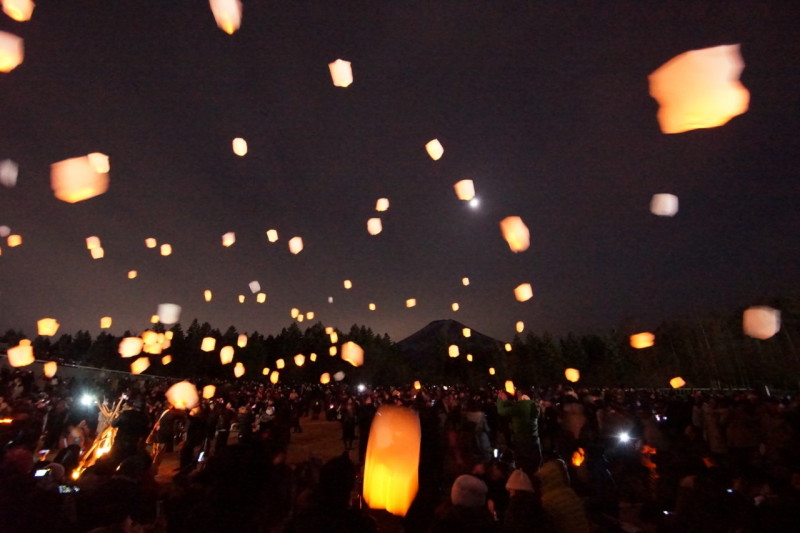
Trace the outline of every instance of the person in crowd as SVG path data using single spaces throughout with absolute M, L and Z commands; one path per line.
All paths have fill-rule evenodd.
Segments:
M 510 496 L 503 523 L 502 533 L 525 533 L 529 532 L 548 533 L 555 531 L 550 523 L 549 519 L 542 506 L 540 490 L 535 487 L 534 483 L 523 470 L 517 469 L 511 473 L 505 486 Z M 533 477 L 537 481 L 538 486 L 538 477 Z
M 450 495 L 450 501 L 439 508 L 430 531 L 434 533 L 492 533 L 498 531 L 498 525 L 494 517 L 488 508 L 486 498 L 488 491 L 487 485 L 476 476 L 465 474 L 457 477 L 451 488 Z
M 497 398 L 497 409 L 499 416 L 510 418 L 513 446 L 517 466 L 521 468 L 530 476 L 534 476 L 541 463 L 541 452 L 538 425 L 539 416 L 541 411 L 539 402 L 533 400 L 525 393 L 518 389 L 516 393 L 516 399 L 511 397 L 504 391 L 499 391 Z
M 590 528 L 583 501 L 570 486 L 567 468 L 563 460 L 554 457 L 546 460 L 536 475 L 541 485 L 541 501 L 542 507 L 552 526 L 552 530 L 557 533 L 588 533 Z

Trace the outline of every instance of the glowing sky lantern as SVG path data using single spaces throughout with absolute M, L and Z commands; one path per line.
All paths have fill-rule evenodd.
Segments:
M 158 312 L 159 320 L 162 324 L 169 325 L 175 324 L 179 321 L 182 308 L 179 305 L 171 303 L 163 303 L 159 304 L 157 312 Z
M 473 181 L 468 179 L 464 179 L 454 184 L 454 189 L 457 196 L 459 200 L 466 201 L 472 200 L 475 196 L 475 190 Z
M 245 301 L 245 296 L 243 295 L 239 295 L 238 298 L 239 303 L 244 303 Z
M 150 366 L 150 361 L 148 357 L 141 357 L 138 358 L 130 364 L 130 370 L 132 374 L 140 374 L 147 370 Z
M 385 405 L 380 407 L 373 420 L 370 430 L 365 461 L 363 491 L 364 498 L 371 509 L 384 509 L 393 515 L 405 516 L 418 491 L 418 477 L 421 436 L 421 429 L 418 415 L 412 410 L 395 406 Z
M 109 183 L 108 170 L 108 157 L 98 152 L 84 156 L 64 160 L 51 165 L 51 186 L 57 199 L 70 203 L 74 203 L 94 197 L 104 193 L 108 190 Z
M 162 244 L 160 248 L 160 252 L 162 256 L 168 256 L 172 254 L 172 248 L 170 244 Z
M 382 222 L 380 218 L 375 217 L 368 219 L 367 224 L 367 229 L 369 234 L 374 236 L 380 234 L 382 231 Z
M 151 323 L 156 324 L 159 322 L 159 318 L 157 314 L 153 314 L 155 315 L 151 315 L 150 321 Z
M 215 396 L 216 392 L 216 387 L 212 384 L 210 384 L 203 387 L 202 396 L 205 399 L 211 399 Z
M 22 22 L 29 21 L 35 7 L 35 3 L 31 0 L 2 0 L 2 8 L 4 13 L 15 21 Z
M 434 160 L 439 160 L 442 156 L 444 152 L 444 148 L 443 147 L 438 139 L 433 139 L 427 143 L 426 142 L 425 148 L 429 156 Z
M 305 361 L 305 356 L 302 354 L 298 354 L 294 356 L 294 362 L 296 366 L 301 367 L 304 365 Z
M 151 249 L 156 247 L 157 245 L 157 240 L 154 238 L 146 238 L 145 241 L 146 247 Z
M 657 116 L 661 131 L 667 135 L 702 128 L 712 128 L 726 124 L 729 120 L 748 111 L 750 92 L 738 81 L 744 66 L 739 44 L 688 51 L 673 58 L 649 75 L 650 94 L 660 105 Z
M 145 330 L 141 335 L 142 340 L 145 345 L 158 343 L 158 335 L 155 331 Z
M 520 321 L 517 321 L 516 324 L 515 328 L 518 333 L 522 333 L 524 329 L 524 322 Z
M 172 362 L 172 356 L 170 355 L 166 355 L 162 357 L 161 361 L 162 365 L 166 366 Z
M 334 344 L 338 343 L 338 333 L 335 331 L 331 331 L 330 335 L 329 333 L 330 341 L 333 345 Z
M 202 340 L 201 347 L 201 351 L 209 352 L 214 351 L 216 344 L 216 339 L 212 337 L 206 337 Z
M 533 297 L 533 289 L 529 283 L 524 283 L 517 286 L 514 290 L 514 294 L 517 301 L 521 302 L 525 302 Z
M 55 376 L 57 372 L 58 366 L 55 361 L 48 361 L 43 366 L 43 370 L 44 374 L 47 378 L 51 378 Z
M 669 382 L 671 387 L 675 389 L 676 389 L 680 388 L 686 385 L 686 382 L 679 376 L 672 378 Z
M 208 290 L 204 290 L 204 299 L 206 302 L 210 302 L 212 299 L 212 291 L 207 289 Z
M 60 325 L 56 319 L 50 318 L 44 318 L 37 321 L 37 325 L 38 335 L 43 336 L 51 336 L 55 335 Z
M 0 238 L 4 238 L 8 236 L 9 235 L 11 230 L 10 229 L 7 225 L 0 225 Z
M 93 250 L 91 249 L 97 248 L 101 246 L 101 242 L 99 237 L 95 236 L 91 236 L 86 238 L 86 245 L 88 250 Z
M 389 200 L 386 198 L 379 198 L 376 202 L 375 210 L 379 212 L 384 212 L 388 210 L 390 206 Z
M 238 347 L 243 348 L 247 346 L 248 339 L 247 335 L 243 334 L 240 334 L 237 339 L 237 345 Z
M 15 247 L 19 246 L 22 244 L 23 240 L 21 236 L 17 234 L 12 234 L 7 237 L 7 245 L 12 248 Z
M 327 373 L 323 373 L 320 377 L 320 383 L 324 385 L 324 384 L 328 384 L 330 382 L 331 378 L 330 374 L 326 372 Z
M 171 329 L 170 331 L 166 331 L 164 334 L 165 339 L 172 340 L 174 335 L 174 333 Z
M 22 38 L 10 33 L 0 31 L 0 72 L 6 73 L 10 72 L 22 63 L 24 59 L 24 42 Z
M 305 316 L 307 320 L 313 320 L 315 316 L 315 313 L 311 311 L 308 311 Z
M 269 242 L 273 243 L 277 241 L 279 237 L 278 234 L 277 230 L 273 229 L 269 229 L 266 233 L 267 238 Z
M 413 386 L 415 390 L 421 390 L 422 386 L 421 387 L 421 382 L 417 380 L 417 381 L 414 382 Z
M 505 343 L 504 347 L 505 351 L 510 352 L 511 352 L 513 347 L 512 347 L 511 343 Z
M 248 286 L 252 293 L 255 294 L 261 291 L 261 286 L 259 282 L 255 280 L 249 283 Z
M 467 354 L 466 358 L 468 362 L 472 362 L 473 360 L 473 355 L 471 354 Z
M 303 241 L 301 237 L 296 236 L 289 240 L 288 245 L 290 252 L 295 255 L 300 253 L 303 249 Z
M 329 296 L 328 299 L 327 298 L 329 304 L 332 304 L 333 302 L 333 297 L 331 296 Z
M 466 338 L 472 337 L 471 336 L 471 329 L 469 328 L 463 328 L 462 331 L 462 335 Z
M 285 362 L 283 358 L 276 360 L 276 368 L 279 369 L 283 369 L 285 366 Z
M 500 226 L 502 234 L 512 252 L 516 253 L 524 251 L 528 249 L 530 245 L 530 234 L 527 227 L 520 217 L 516 216 L 508 216 L 500 222 Z
M 567 368 L 565 371 L 565 378 L 569 381 L 574 383 L 580 380 L 580 371 L 574 368 Z
M 744 334 L 750 337 L 762 340 L 768 339 L 777 334 L 781 326 L 781 314 L 779 310 L 766 306 L 754 306 L 745 310 L 743 314 L 743 330 Z
M 33 353 L 33 347 L 29 344 L 24 344 L 21 340 L 19 345 L 7 349 L 7 355 L 9 364 L 13 367 L 20 367 L 27 366 L 33 363 L 35 359 Z
M 452 311 L 456 312 L 460 309 L 460 305 L 456 302 L 455 302 L 451 304 L 451 307 Z
M 491 375 L 495 375 L 496 372 L 494 367 L 490 367 L 488 370 L 488 373 Z
M 368 308 L 371 311 L 375 311 L 376 309 L 376 304 L 374 303 L 369 303 Z
M 336 346 L 333 346 L 329 347 L 329 355 L 332 356 L 336 356 L 338 353 L 338 349 Z
M 268 375 L 270 373 L 270 369 L 268 367 L 264 367 L 262 370 L 262 375 Z
M 303 322 L 305 318 L 304 315 L 300 314 L 297 318 L 296 320 L 299 322 Z
M 309 358 L 311 362 L 315 362 L 317 359 L 317 354 L 315 353 L 311 353 Z
M 245 369 L 244 365 L 240 362 L 239 363 L 238 361 L 234 367 L 234 374 L 236 378 L 238 378 L 242 377 L 245 373 Z
M 130 270 L 127 274 L 128 279 L 134 279 L 138 276 L 138 272 L 135 270 Z
M 111 327 L 112 323 L 112 317 L 108 316 L 105 316 L 100 318 L 100 328 L 102 329 L 106 329 Z
M 406 307 L 409 308 L 415 307 L 417 303 L 415 298 L 411 298 L 406 300 Z
M 266 293 L 260 292 L 259 292 L 256 297 L 256 302 L 262 304 L 266 302 L 267 297 Z
M 248 146 L 246 140 L 242 138 L 238 137 L 232 140 L 232 147 L 233 151 L 236 155 L 241 157 L 245 156 L 248 152 Z
M 514 384 L 512 380 L 506 380 L 504 386 L 505 390 L 508 394 L 513 396 L 514 395 L 516 390 Z
M 351 62 L 340 59 L 338 59 L 328 64 L 333 84 L 338 87 L 347 87 L 353 83 L 353 76 Z
M 242 15 L 242 4 L 240 0 L 210 0 L 209 3 L 217 25 L 224 32 L 231 35 L 240 28 Z
M 459 357 L 460 353 L 459 348 L 457 345 L 450 345 L 448 348 L 448 353 L 449 357 L 454 358 L 455 358 Z
M 329 335 L 334 332 L 334 328 L 331 326 L 326 326 L 324 332 L 325 330 L 325 334 Z
M 339 371 L 334 374 L 333 375 L 334 380 L 338 382 L 343 380 L 345 376 L 345 374 L 343 371 Z
M 222 245 L 225 247 L 229 247 L 235 243 L 236 239 L 235 233 L 233 232 L 229 232 L 224 234 L 223 234 L 221 239 L 222 241 Z
M 651 213 L 657 216 L 668 217 L 674 216 L 679 210 L 679 198 L 673 194 L 663 193 L 652 195 L 650 206 Z
M 364 360 L 364 352 L 363 348 L 354 342 L 349 341 L 341 345 L 341 356 L 342 360 L 347 362 L 356 367 L 361 366 Z
M 650 347 L 654 345 L 655 336 L 649 332 L 643 332 L 630 336 L 630 344 L 633 348 L 638 349 L 642 349 Z
M 219 355 L 221 364 L 224 365 L 228 364 L 232 362 L 234 357 L 234 348 L 231 346 L 224 346 L 220 351 Z
M 271 383 L 273 384 L 277 384 L 279 380 L 280 375 L 278 371 L 272 371 L 269 378 Z
M 585 450 L 579 447 L 576 451 L 574 451 L 571 458 L 571 462 L 573 466 L 578 467 L 582 465 L 585 460 Z
M 351 280 L 344 280 L 343 285 L 345 289 L 350 289 L 352 288 L 352 284 Z
M 18 178 L 19 168 L 17 163 L 9 159 L 0 161 L 0 184 L 8 188 L 11 188 L 15 186 Z
M 461 281 L 464 286 L 468 286 L 470 285 L 470 281 L 468 277 L 463 277 Z
M 138 337 L 126 337 L 121 340 L 118 349 L 119 354 L 124 358 L 129 357 L 133 357 L 141 353 L 144 343 L 142 339 Z
M 176 408 L 179 409 L 188 410 L 196 407 L 199 402 L 199 396 L 195 385 L 187 381 L 181 381 L 173 385 L 166 391 L 165 396 L 168 401 Z
M 100 259 L 104 257 L 104 250 L 101 246 L 96 248 L 92 248 L 90 252 L 93 259 Z
M 293 308 L 290 310 L 290 314 L 291 318 L 296 318 L 300 313 L 299 309 L 297 308 Z

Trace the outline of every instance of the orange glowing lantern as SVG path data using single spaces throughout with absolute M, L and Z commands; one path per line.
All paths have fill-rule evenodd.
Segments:
M 437 160 L 441 158 L 444 152 L 444 148 L 443 147 L 438 139 L 433 139 L 426 144 L 425 147 L 428 154 L 433 160 Z
M 44 318 L 37 321 L 37 325 L 38 335 L 43 336 L 51 336 L 55 335 L 60 326 L 59 322 L 55 319 L 51 318 Z
M 496 372 L 494 367 L 490 367 L 488 370 L 488 373 L 491 375 L 495 375 Z
M 330 374 L 326 372 L 327 373 L 323 373 L 320 377 L 320 383 L 324 385 L 329 383 L 331 379 Z
M 369 303 L 368 308 L 371 311 L 375 311 L 376 309 L 376 304 L 374 303 Z
M 201 347 L 201 351 L 209 352 L 214 351 L 216 344 L 216 339 L 212 337 L 206 337 L 202 340 Z
M 352 284 L 351 280 L 344 280 L 343 285 L 345 289 L 350 289 L 352 288 Z
M 234 348 L 231 346 L 224 346 L 220 351 L 220 361 L 223 366 L 232 362 L 234 357 Z
M 0 31 L 0 72 L 6 73 L 10 72 L 22 63 L 24 58 L 24 42 L 22 38 L 10 33 Z
M 504 387 L 506 392 L 510 395 L 515 395 L 516 390 L 514 384 L 512 380 L 506 380 L 505 383 Z
M 329 355 L 333 357 L 334 356 L 336 356 L 338 352 L 338 348 L 335 346 L 331 346 L 329 349 Z
M 569 381 L 574 383 L 580 380 L 580 371 L 574 368 L 567 368 L 565 371 L 565 378 Z
M 225 233 L 222 237 L 222 245 L 225 247 L 229 247 L 235 243 L 236 239 L 235 232 L 227 232 L 229 233 Z
M 43 369 L 44 375 L 48 378 L 54 377 L 57 372 L 58 366 L 55 361 L 50 361 L 43 364 Z
M 151 345 L 159 342 L 158 339 L 158 334 L 154 331 L 146 330 L 141 334 L 141 338 L 145 346 L 146 345 Z
M 121 340 L 118 349 L 119 354 L 124 358 L 133 357 L 141 353 L 144 343 L 142 339 L 138 337 L 126 337 Z
M 310 356 L 310 360 L 311 362 L 315 362 L 317 359 L 317 354 L 315 353 L 311 353 Z
M 462 335 L 466 338 L 470 338 L 471 336 L 471 329 L 469 328 L 463 328 L 462 331 Z
M 304 321 L 304 315 L 301 314 L 300 316 L 299 314 L 296 320 L 301 323 Z
M 159 304 L 157 312 L 158 312 L 159 320 L 162 324 L 171 325 L 177 323 L 179 320 L 182 308 L 179 305 L 170 303 Z
M 272 243 L 276 242 L 278 239 L 278 234 L 277 230 L 273 229 L 269 229 L 266 233 L 268 241 Z
M 514 294 L 517 301 L 521 302 L 525 302 L 533 297 L 533 291 L 531 286 L 528 282 L 523 284 L 521 284 L 514 289 Z
M 31 0 L 2 0 L 2 8 L 4 13 L 15 21 L 20 22 L 29 21 L 32 15 L 32 13 L 35 7 L 35 3 Z
M 448 353 L 449 357 L 454 358 L 455 358 L 459 357 L 460 353 L 459 348 L 457 345 L 450 345 L 448 348 Z
M 638 349 L 642 349 L 650 347 L 654 345 L 655 336 L 649 332 L 641 332 L 630 337 L 630 344 L 633 348 Z
M 520 217 L 516 216 L 505 217 L 500 223 L 500 226 L 502 234 L 512 252 L 516 253 L 524 251 L 528 249 L 530 245 L 530 235 L 529 230 Z
M 285 366 L 285 362 L 283 358 L 276 360 L 276 368 L 279 369 L 283 369 Z
M 92 250 L 93 249 L 98 248 L 101 246 L 101 242 L 98 236 L 91 236 L 86 238 L 86 245 L 88 250 Z
M 346 88 L 353 83 L 353 76 L 351 62 L 340 59 L 337 60 L 328 64 L 333 84 L 338 87 Z
M 147 248 L 155 248 L 157 245 L 157 240 L 154 238 L 147 238 L 146 237 L 145 242 Z
M 7 349 L 7 355 L 9 364 L 13 367 L 21 367 L 29 365 L 33 363 L 35 359 L 33 353 L 33 349 L 29 341 L 25 344 L 23 339 L 17 346 Z
M 244 303 L 245 301 L 245 296 L 243 295 L 239 295 L 238 298 L 239 303 Z
M 415 298 L 411 298 L 406 300 L 406 307 L 409 308 L 415 307 L 417 303 Z
M 51 165 L 51 186 L 57 199 L 70 203 L 76 203 L 97 196 L 106 192 L 109 185 L 108 170 L 109 172 L 108 156 L 98 153 L 94 153 L 84 156 L 64 160 Z
M 374 236 L 380 234 L 382 231 L 382 222 L 380 218 L 375 217 L 368 219 L 367 224 L 367 229 L 369 234 Z
M 331 344 L 335 344 L 338 343 L 338 334 L 336 331 L 332 331 L 329 335 Z
M 151 315 L 150 321 L 152 324 L 156 324 L 159 322 L 159 318 L 157 314 L 153 314 L 155 315 Z
M 236 378 L 238 378 L 242 377 L 245 373 L 245 369 L 244 365 L 240 362 L 239 363 L 238 361 L 234 367 L 234 374 Z
M 148 369 L 150 365 L 150 361 L 148 357 L 142 357 L 138 358 L 130 364 L 130 369 L 131 373 L 137 375 L 142 373 Z
M 204 299 L 206 302 L 210 302 L 212 299 L 212 291 L 210 290 L 204 290 Z
M 238 347 L 243 348 L 247 346 L 248 339 L 247 335 L 243 334 L 240 334 L 237 339 L 237 345 Z
M 663 193 L 652 195 L 650 206 L 651 213 L 657 216 L 667 217 L 671 217 L 678 213 L 679 205 L 679 198 L 673 194 Z
M 134 279 L 138 276 L 138 272 L 135 270 L 130 270 L 127 275 L 128 279 Z
M 23 240 L 21 236 L 17 234 L 12 234 L 7 237 L 7 243 L 10 248 L 16 247 L 22 244 Z
M 454 185 L 454 189 L 456 194 L 459 199 L 463 201 L 467 201 L 472 200 L 475 196 L 475 190 L 473 180 L 466 179 L 458 182 Z
M 203 387 L 202 396 L 205 399 L 212 399 L 215 395 L 216 391 L 216 387 L 212 384 L 210 384 Z
M 279 380 L 280 375 L 278 371 L 273 371 L 270 375 L 270 382 L 273 384 L 277 384 Z
M 101 246 L 97 248 L 91 249 L 90 253 L 93 259 L 100 259 L 104 257 L 104 250 Z
M 199 396 L 195 385 L 187 381 L 181 381 L 173 385 L 166 391 L 165 396 L 172 406 L 178 409 L 189 410 L 197 406 L 199 402 Z
M 669 383 L 672 388 L 677 389 L 682 387 L 686 385 L 686 382 L 679 376 L 672 378 Z
M 296 366 L 301 367 L 304 365 L 305 361 L 305 356 L 302 354 L 298 354 L 294 356 L 294 362 Z
M 583 463 L 585 459 L 585 452 L 583 448 L 578 448 L 572 455 L 571 461 L 573 466 L 580 467 Z
M 290 311 L 290 315 L 293 319 L 297 317 L 300 313 L 299 309 L 297 308 L 292 308 Z
M 468 362 L 472 362 L 473 360 L 473 355 L 471 354 L 467 354 L 466 358 Z
M 470 285 L 470 281 L 468 277 L 463 277 L 461 281 L 464 286 L 468 286 Z
M 351 341 L 349 341 L 341 345 L 342 350 L 341 355 L 342 360 L 347 362 L 356 367 L 363 365 L 364 355 L 364 350 L 359 345 Z
M 388 210 L 390 205 L 389 200 L 386 198 L 381 198 L 377 200 L 375 209 L 379 212 L 383 212 Z
M 780 330 L 781 324 L 781 314 L 779 310 L 766 306 L 754 306 L 745 310 L 743 314 L 743 330 L 744 334 L 750 337 L 762 340 L 768 339 L 775 335 Z
M 170 244 L 162 244 L 160 248 L 160 252 L 162 256 L 168 256 L 172 254 L 172 248 Z
M 421 390 L 422 386 L 420 381 L 418 380 L 416 381 L 414 381 L 413 386 L 415 390 Z
M 161 361 L 162 365 L 166 366 L 172 362 L 172 356 L 170 355 L 166 355 L 162 357 Z
M 267 297 L 266 293 L 260 292 L 256 295 L 256 299 L 257 303 L 262 304 L 266 302 Z
M 303 249 L 303 241 L 301 237 L 296 236 L 289 240 L 288 244 L 290 252 L 295 255 L 300 253 Z
M 270 369 L 268 367 L 264 367 L 262 370 L 262 375 L 268 375 L 270 373 Z
M 210 0 L 210 6 L 217 25 L 224 32 L 231 35 L 240 28 L 242 15 L 242 4 L 240 0 Z
M 315 313 L 311 311 L 310 311 L 305 314 L 307 320 L 313 320 L 315 316 Z
M 453 312 L 457 312 L 460 308 L 460 306 L 458 303 L 454 302 L 453 304 L 452 302 L 451 308 Z
M 172 340 L 174 336 L 174 333 L 171 329 L 170 331 L 166 331 L 164 334 L 165 339 Z
M 518 333 L 522 333 L 524 329 L 524 322 L 521 321 L 517 321 L 516 324 L 516 330 Z
M 334 328 L 330 326 L 329 326 L 325 328 L 325 334 L 327 334 L 329 335 L 334 332 Z
M 512 351 L 512 345 L 509 343 L 505 343 L 504 347 L 505 351 L 510 352 Z
M 107 316 L 100 318 L 100 328 L 102 329 L 106 329 L 111 327 L 112 323 L 112 317 L 108 316 Z
M 233 139 L 232 143 L 232 147 L 233 151 L 237 156 L 244 157 L 248 152 L 248 146 L 246 140 L 242 138 L 238 138 Z

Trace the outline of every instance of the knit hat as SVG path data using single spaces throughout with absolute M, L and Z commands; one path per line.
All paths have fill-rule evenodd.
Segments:
M 522 469 L 517 469 L 512 472 L 505 486 L 506 490 L 513 490 L 531 492 L 535 492 L 531 481 L 527 474 Z
M 488 489 L 487 485 L 481 480 L 474 476 L 465 474 L 456 478 L 451 490 L 451 501 L 453 505 L 467 507 L 480 507 L 484 506 Z

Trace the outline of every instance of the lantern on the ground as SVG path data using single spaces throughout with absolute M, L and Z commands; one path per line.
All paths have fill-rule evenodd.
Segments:
M 386 198 L 381 198 L 377 200 L 375 209 L 377 210 L 375 211 L 382 212 L 387 211 L 390 205 L 389 200 Z
M 107 316 L 100 318 L 100 328 L 102 329 L 106 329 L 111 327 L 112 323 L 112 317 L 108 316 Z
M 574 368 L 567 368 L 565 371 L 565 378 L 569 381 L 574 383 L 580 380 L 580 371 Z
M 130 368 L 131 373 L 137 375 L 142 373 L 148 369 L 150 365 L 150 361 L 148 357 L 140 357 L 131 363 Z
M 24 58 L 24 42 L 22 38 L 16 35 L 6 32 L 0 31 L 0 72 L 6 73 L 10 72 L 22 63 Z
M 654 345 L 655 335 L 649 332 L 642 332 L 630 336 L 630 344 L 633 348 L 638 349 L 642 349 L 650 347 Z
M 768 339 L 775 335 L 780 330 L 781 324 L 781 315 L 779 310 L 766 306 L 754 306 L 745 310 L 743 314 L 743 330 L 744 334 L 753 338 L 764 340 Z
M 37 321 L 37 325 L 38 335 L 43 336 L 51 336 L 55 335 L 60 325 L 56 319 L 50 318 L 44 318 Z
M 528 282 L 517 286 L 514 290 L 515 297 L 517 301 L 524 302 L 532 298 L 533 296 L 533 291 L 531 286 Z
M 466 201 L 472 200 L 475 196 L 475 190 L 473 180 L 466 179 L 458 182 L 454 184 L 454 189 L 457 196 L 459 200 Z
M 340 59 L 338 59 L 328 64 L 333 84 L 338 87 L 347 87 L 353 83 L 353 76 L 351 62 Z
M 514 384 L 512 380 L 506 380 L 504 385 L 506 393 L 507 393 L 512 396 L 515 395 L 516 390 Z
M 91 249 L 97 248 L 101 246 L 101 242 L 99 237 L 95 236 L 91 236 L 86 238 L 86 245 L 88 250 L 93 250 Z
M 195 385 L 187 381 L 181 381 L 173 385 L 166 391 L 165 396 L 168 401 L 177 409 L 189 410 L 197 406 L 199 402 L 199 396 Z
M 126 337 L 121 340 L 118 349 L 119 354 L 124 358 L 133 357 L 141 353 L 144 343 L 142 339 L 138 337 Z
M 679 206 L 679 198 L 673 194 L 663 193 L 652 195 L 650 206 L 651 213 L 657 216 L 668 217 L 672 217 L 678 212 Z
M 303 249 L 303 241 L 301 237 L 296 236 L 289 240 L 288 245 L 290 252 L 295 255 L 300 253 Z
M 210 0 L 210 6 L 217 25 L 221 30 L 230 35 L 237 31 L 241 25 L 242 9 L 242 4 L 240 0 Z
M 500 222 L 500 226 L 502 234 L 512 252 L 516 253 L 524 251 L 528 249 L 530 244 L 530 231 L 520 217 L 516 216 L 508 216 Z
M 33 353 L 33 349 L 29 342 L 25 345 L 21 340 L 19 345 L 7 349 L 7 355 L 9 364 L 13 367 L 21 367 L 29 365 L 33 363 L 35 359 Z
M 212 299 L 212 291 L 210 290 L 204 290 L 204 299 L 206 302 L 210 302 Z
M 246 140 L 242 138 L 238 138 L 233 139 L 232 144 L 232 148 L 234 153 L 238 156 L 242 157 L 246 155 L 248 151 L 248 146 Z
M 17 22 L 24 22 L 30 20 L 33 11 L 35 7 L 35 3 L 31 0 L 2 0 L 2 9 L 5 14 Z
M 273 229 L 271 229 L 266 232 L 266 234 L 269 242 L 273 243 L 277 241 L 278 239 L 278 234 L 277 230 Z
M 247 346 L 248 338 L 245 334 L 240 334 L 237 339 L 237 346 L 241 348 L 243 348 Z
M 162 324 L 169 325 L 175 324 L 179 321 L 182 308 L 179 305 L 170 303 L 163 303 L 158 305 L 158 312 L 159 320 Z
M 448 353 L 449 357 L 454 358 L 455 358 L 459 357 L 460 353 L 459 348 L 457 345 L 450 345 L 448 348 Z
M 220 351 L 220 361 L 223 366 L 232 362 L 234 357 L 234 348 L 231 346 L 224 346 Z
M 168 256 L 172 254 L 172 248 L 170 244 L 162 244 L 160 248 L 160 252 L 162 256 Z
M 227 232 L 229 233 L 225 233 L 222 237 L 222 245 L 225 247 L 229 247 L 234 244 L 236 240 L 235 233 L 236 232 Z
M 682 387 L 686 385 L 686 382 L 679 376 L 672 378 L 669 383 L 672 388 L 677 389 Z
M 50 378 L 54 377 L 57 372 L 58 366 L 55 361 L 48 361 L 43 366 L 43 372 L 46 377 Z
M 415 307 L 417 303 L 415 298 L 411 298 L 406 300 L 406 307 L 409 308 Z
M 466 338 L 470 338 L 471 336 L 471 329 L 469 328 L 463 328 L 462 331 L 462 335 Z
M 147 238 L 146 237 L 145 242 L 147 248 L 155 248 L 157 245 L 157 240 L 154 238 Z
M 331 379 L 330 374 L 326 372 L 327 373 L 323 373 L 320 377 L 320 383 L 324 385 L 329 383 Z
M 302 354 L 298 354 L 294 356 L 294 362 L 296 366 L 301 367 L 302 367 L 305 362 L 305 356 Z
M 216 387 L 212 384 L 210 384 L 203 387 L 202 397 L 205 399 L 212 399 L 215 395 L 216 391 Z
M 443 147 L 438 139 L 434 139 L 426 143 L 425 147 L 428 154 L 433 160 L 437 160 L 441 158 L 444 151 Z
M 369 234 L 374 236 L 380 234 L 382 231 L 382 222 L 380 218 L 375 217 L 368 219 L 367 224 L 367 229 Z
M 237 362 L 235 366 L 234 367 L 234 374 L 236 378 L 239 378 L 245 374 L 245 369 L 244 365 L 240 362 Z
M 51 186 L 57 199 L 70 203 L 76 203 L 97 196 L 106 192 L 109 185 L 108 170 L 109 172 L 108 157 L 98 152 L 84 156 L 64 160 L 51 165 Z
M 354 342 L 349 341 L 341 345 L 341 356 L 342 360 L 347 362 L 356 367 L 361 366 L 364 360 L 364 352 L 363 348 Z
M 216 343 L 216 339 L 212 337 L 205 337 L 202 341 L 201 346 L 201 350 L 207 352 L 214 351 Z

